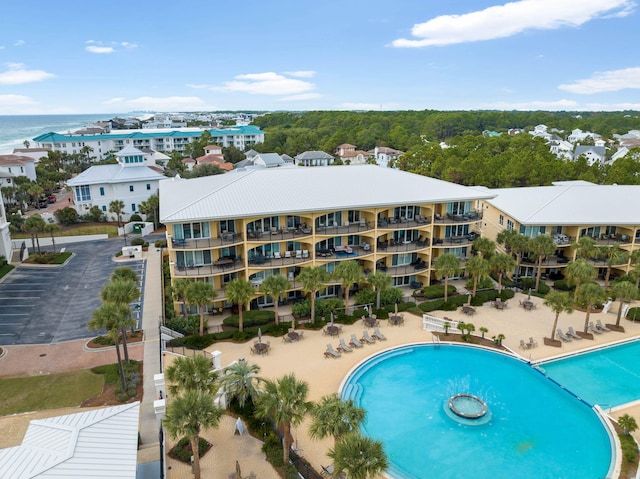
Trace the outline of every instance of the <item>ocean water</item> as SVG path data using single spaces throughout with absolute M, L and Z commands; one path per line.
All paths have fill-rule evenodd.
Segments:
M 24 148 L 24 141 L 27 140 L 31 143 L 31 147 L 35 147 L 33 138 L 48 132 L 65 133 L 82 128 L 95 121 L 105 121 L 120 115 L 114 114 L 85 114 L 81 115 L 0 115 L 0 154 L 8 154 L 12 153 L 14 148 Z

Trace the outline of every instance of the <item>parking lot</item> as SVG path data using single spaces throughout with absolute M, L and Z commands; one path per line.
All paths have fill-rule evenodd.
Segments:
M 69 244 L 65 245 L 67 251 L 73 252 L 75 256 L 63 267 L 41 267 L 21 266 L 8 275 L 0 285 L 0 345 L 57 343 L 58 342 L 91 337 L 97 334 L 86 328 L 93 312 L 101 304 L 99 293 L 114 269 L 119 266 L 130 266 L 141 279 L 139 287 L 143 291 L 145 261 L 130 261 L 117 263 L 112 260 L 114 255 L 123 245 L 122 239 L 115 238 L 106 240 Z M 139 321 L 142 313 L 142 297 L 132 305 L 133 317 Z

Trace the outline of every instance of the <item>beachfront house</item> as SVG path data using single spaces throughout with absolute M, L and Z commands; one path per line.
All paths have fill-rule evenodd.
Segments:
M 146 201 L 150 196 L 158 192 L 159 181 L 166 178 L 151 168 L 151 155 L 133 147 L 129 146 L 115 154 L 118 164 L 93 166 L 68 181 L 67 185 L 73 189 L 75 207 L 79 214 L 86 214 L 93 206 L 97 206 L 111 219 L 115 219 L 115 215 L 109 212 L 109 204 L 115 200 L 122 200 L 125 206 L 122 218 L 127 219 L 132 213 L 139 213 L 139 206 L 142 201 Z

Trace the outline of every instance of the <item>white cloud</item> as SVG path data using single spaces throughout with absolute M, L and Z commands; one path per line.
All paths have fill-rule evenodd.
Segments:
M 27 105 L 34 105 L 38 103 L 28 96 L 20 95 L 0 95 L 0 108 Z
M 224 82 L 224 86 L 219 86 L 209 87 L 213 91 L 223 91 L 238 92 L 255 95 L 272 95 L 277 96 L 282 95 L 287 96 L 300 94 L 308 92 L 314 89 L 315 85 L 313 83 L 293 78 L 289 78 L 285 75 L 273 72 L 263 72 L 265 73 L 246 74 L 234 76 L 234 80 Z
M 129 49 L 133 49 L 138 47 L 138 45 L 134 43 L 123 41 L 125 42 L 120 42 L 120 45 L 125 48 Z
M 20 63 L 7 63 L 8 70 L 0 73 L 0 84 L 9 85 L 13 85 L 37 82 L 50 78 L 55 77 L 55 75 L 41 70 L 27 70 L 25 65 Z
M 303 93 L 305 94 L 292 95 L 283 97 L 278 99 L 278 101 L 300 101 L 320 98 L 323 96 L 322 95 L 318 93 Z
M 114 53 L 115 51 L 114 47 L 109 47 L 93 45 L 85 46 L 85 50 L 88 52 L 98 54 L 107 54 Z
M 311 78 L 315 76 L 316 72 L 311 70 L 303 70 L 301 71 L 283 72 L 287 75 L 300 78 Z
M 12 45 L 17 46 L 21 46 L 25 44 L 25 41 L 23 40 L 18 40 Z
M 460 15 L 442 15 L 414 25 L 411 32 L 415 39 L 400 38 L 393 41 L 391 45 L 395 47 L 420 47 L 437 46 L 464 43 L 509 37 L 530 30 L 558 29 L 564 27 L 577 27 L 594 19 L 629 15 L 637 5 L 631 0 L 570 0 L 519 0 Z
M 640 67 L 601 72 L 595 72 L 591 78 L 578 80 L 574 83 L 570 84 L 561 84 L 558 88 L 562 90 L 577 94 L 592 94 L 596 93 L 617 91 L 625 89 L 640 89 Z
M 204 84 L 186 84 L 187 87 L 195 89 L 208 89 L 215 88 L 210 85 Z
M 150 110 L 163 111 L 183 111 L 206 110 L 215 110 L 215 106 L 207 105 L 200 97 L 181 97 L 177 96 L 165 97 L 150 97 L 146 96 L 132 99 L 117 98 L 113 98 L 103 103 L 110 105 L 115 104 L 122 105 L 128 109 Z

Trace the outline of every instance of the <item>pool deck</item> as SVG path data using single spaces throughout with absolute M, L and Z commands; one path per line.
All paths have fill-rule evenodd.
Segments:
M 223 366 L 241 357 L 261 367 L 260 377 L 275 379 L 290 372 L 309 383 L 309 399 L 314 401 L 325 395 L 338 391 L 341 383 L 350 370 L 361 361 L 374 354 L 392 347 L 415 342 L 431 342 L 432 334 L 422 330 L 422 317 L 405 313 L 405 324 L 401 326 L 392 326 L 381 320 L 381 330 L 388 339 L 368 345 L 335 359 L 323 357 L 328 342 L 336 348 L 341 337 L 348 343 L 352 332 L 360 338 L 365 327 L 361 320 L 351 325 L 344 325 L 339 337 L 326 336 L 320 331 L 305 331 L 303 340 L 292 343 L 284 343 L 281 338 L 263 337 L 271 342 L 271 349 L 268 355 L 250 355 L 250 344 L 218 343 L 207 349 L 221 351 Z M 559 348 L 544 345 L 543 338 L 551 333 L 555 314 L 542 305 L 542 298 L 530 298 L 538 307 L 528 312 L 518 305 L 528 295 L 517 293 L 505 310 L 497 310 L 489 304 L 476 308 L 476 315 L 468 316 L 459 311 L 449 312 L 435 311 L 433 315 L 473 323 L 476 328 L 476 336 L 481 325 L 489 329 L 486 338 L 503 333 L 506 337 L 503 344 L 526 360 L 534 362 L 634 338 L 640 338 L 640 324 L 624 320 L 625 333 L 611 332 L 595 336 L 594 340 L 585 339 L 564 344 Z M 234 470 L 235 458 L 242 457 L 232 453 L 224 454 L 220 449 L 224 447 L 225 441 L 236 442 L 227 428 L 205 432 L 205 436 L 216 445 L 218 452 L 203 461 L 203 476 L 207 470 L 214 477 L 224 477 Z M 297 450 L 319 471 L 331 462 L 325 455 L 333 445 L 331 438 L 320 441 L 310 439 L 307 433 L 308 420 L 293 430 Z M 558 325 L 564 332 L 571 325 L 577 332 L 583 329 L 586 313 L 574 310 L 573 314 L 560 314 Z M 254 470 L 260 478 L 278 478 L 274 473 L 268 475 L 262 455 L 257 454 L 260 459 L 257 463 L 247 460 L 241 460 L 242 470 Z M 168 478 L 189 478 L 189 467 L 168 460 L 172 468 Z M 617 304 L 607 313 L 590 314 L 593 322 L 599 319 L 604 323 L 616 323 Z M 520 339 L 528 340 L 531 335 L 540 346 L 527 350 L 519 349 Z M 611 413 L 615 418 L 627 412 L 638 418 L 640 414 L 640 405 Z

